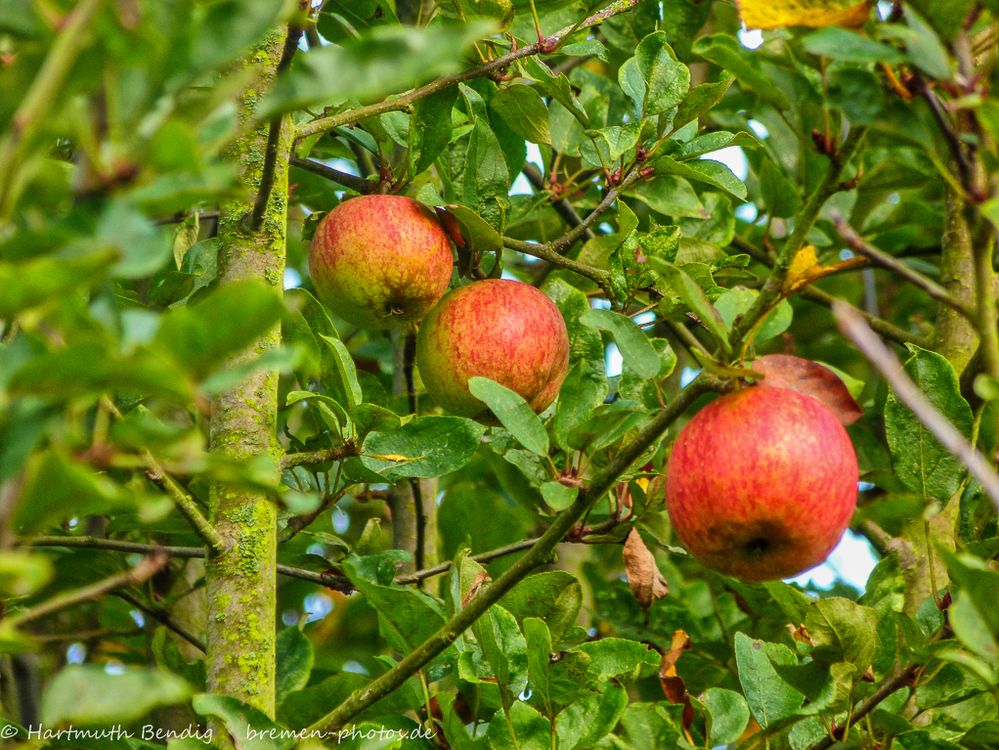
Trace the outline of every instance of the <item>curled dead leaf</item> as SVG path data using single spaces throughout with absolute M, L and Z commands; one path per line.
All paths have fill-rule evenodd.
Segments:
M 790 636 L 795 642 L 799 642 L 811 646 L 815 646 L 806 627 L 802 624 L 795 626 L 791 623 L 787 623 L 786 627 Z
M 752 363 L 753 370 L 765 377 L 758 385 L 793 390 L 816 398 L 831 410 L 844 425 L 851 425 L 863 416 L 863 411 L 851 395 L 842 380 L 830 369 L 816 362 L 791 355 L 772 354 L 763 356 Z
M 664 694 L 670 703 L 684 706 L 682 721 L 684 729 L 687 730 L 693 721 L 694 716 L 692 704 L 683 679 L 677 673 L 676 664 L 683 652 L 691 647 L 691 642 L 687 633 L 682 628 L 673 632 L 670 648 L 663 653 L 658 675 Z
M 461 603 L 463 609 L 479 591 L 483 585 L 491 580 L 490 576 L 485 571 L 481 571 L 474 579 L 468 590 L 462 598 Z
M 668 587 L 666 581 L 658 569 L 654 557 L 647 547 L 636 529 L 632 528 L 629 532 L 623 547 L 623 556 L 629 587 L 640 605 L 644 608 L 648 607 L 654 602 L 668 594 Z

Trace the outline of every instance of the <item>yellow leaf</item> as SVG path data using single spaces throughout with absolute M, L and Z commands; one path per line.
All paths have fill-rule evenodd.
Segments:
M 802 26 L 816 28 L 831 26 L 840 26 L 854 28 L 862 26 L 870 16 L 871 8 L 876 4 L 876 0 L 865 0 L 859 3 L 854 0 L 737 0 L 743 21 L 748 28 L 771 29 L 793 26 Z
M 806 245 L 799 250 L 793 259 L 782 286 L 782 296 L 787 297 L 823 277 L 855 266 L 866 265 L 866 260 L 862 258 L 855 258 L 827 266 L 822 265 L 819 261 L 815 247 L 811 245 Z

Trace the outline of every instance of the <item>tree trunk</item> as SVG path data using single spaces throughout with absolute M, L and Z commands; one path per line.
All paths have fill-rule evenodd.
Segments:
M 237 698 L 273 717 L 275 708 L 276 538 L 277 508 L 263 492 L 216 484 L 211 491 L 211 521 L 231 546 L 230 550 L 207 561 L 206 572 L 209 613 L 207 633 L 207 690 Z M 280 295 L 285 267 L 288 175 L 291 134 L 288 121 L 283 122 L 278 139 L 272 189 L 258 230 L 249 228 L 254 199 L 261 186 L 269 128 L 255 126 L 250 119 L 260 91 L 268 91 L 282 53 L 284 34 L 275 30 L 243 63 L 257 71 L 239 98 L 241 122 L 248 128 L 229 151 L 238 162 L 246 195 L 223 206 L 220 221 L 220 284 L 251 278 L 265 280 Z M 262 370 L 212 399 L 210 439 L 212 451 L 233 460 L 249 460 L 262 454 L 278 459 L 280 450 L 276 435 L 278 374 Z M 232 367 L 280 344 L 280 327 L 276 327 L 228 364 Z

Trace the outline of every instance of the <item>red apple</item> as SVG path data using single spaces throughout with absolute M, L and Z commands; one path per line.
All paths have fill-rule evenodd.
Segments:
M 310 254 L 310 271 L 317 294 L 322 302 L 344 320 L 359 326 L 388 327 L 419 319 L 442 298 L 450 282 L 453 265 L 451 248 L 446 234 L 431 211 L 412 199 L 402 196 L 370 195 L 349 199 L 330 211 L 320 222 L 313 239 Z
M 835 414 L 816 398 L 784 388 L 752 386 L 718 398 L 695 415 L 678 436 L 667 464 L 667 505 L 676 534 L 691 554 L 706 566 L 749 582 L 792 577 L 822 562 L 840 540 L 851 519 L 857 498 L 858 466 L 851 440 Z
M 427 392 L 446 410 L 459 415 L 474 416 L 486 410 L 486 406 L 469 392 L 468 381 L 473 375 L 489 378 L 518 393 L 539 413 L 555 399 L 568 370 L 569 338 L 564 320 L 557 306 L 542 292 L 530 285 L 513 280 L 493 279 L 474 282 L 451 291 L 422 322 L 416 343 L 416 361 Z

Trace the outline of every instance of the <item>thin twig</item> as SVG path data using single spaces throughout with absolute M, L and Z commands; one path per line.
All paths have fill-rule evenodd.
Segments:
M 450 76 L 444 77 L 392 99 L 360 107 L 311 121 L 300 126 L 296 134 L 298 140 L 370 117 L 388 112 L 408 109 L 416 101 L 456 84 L 488 75 L 504 68 L 517 60 L 554 49 L 566 38 L 577 31 L 598 25 L 610 17 L 630 10 L 638 4 L 639 0 L 618 0 L 612 4 L 575 25 L 566 27 L 547 39 L 512 51 L 494 59 L 479 67 Z
M 152 607 L 124 591 L 117 591 L 115 595 L 143 612 L 155 620 L 193 645 L 203 653 L 207 653 L 205 644 L 199 639 L 170 618 L 167 613 Z
M 139 584 L 149 579 L 163 568 L 170 558 L 160 551 L 154 551 L 129 570 L 106 578 L 92 584 L 57 595 L 29 609 L 20 612 L 6 619 L 7 627 L 14 628 L 85 602 L 91 601 L 120 588 Z
M 832 218 L 839 234 L 851 249 L 867 258 L 873 263 L 903 278 L 923 290 L 932 298 L 951 307 L 970 320 L 975 321 L 975 312 L 967 307 L 962 301 L 956 298 L 944 287 L 934 280 L 917 271 L 897 258 L 866 241 L 838 212 Z
M 19 542 L 25 546 L 40 547 L 95 548 L 125 553 L 152 554 L 159 551 L 164 553 L 171 557 L 181 559 L 191 559 L 202 558 L 206 557 L 206 549 L 202 547 L 180 546 L 163 546 L 152 544 L 137 543 L 100 537 L 88 536 L 56 536 L 37 536 L 24 539 Z
M 838 301 L 833 304 L 833 312 L 842 333 L 849 338 L 890 384 L 897 398 L 908 407 L 922 424 L 935 436 L 942 446 L 956 457 L 978 481 L 999 509 L 999 477 L 981 453 L 977 451 L 943 414 L 938 411 L 905 372 L 894 354 L 880 341 L 857 311 L 846 302 Z
M 379 192 L 381 183 L 376 180 L 370 180 L 335 169 L 315 160 L 294 157 L 289 160 L 291 165 L 313 173 L 361 194 L 370 194 Z
M 304 452 L 285 454 L 280 460 L 280 466 L 282 470 L 302 465 L 313 465 L 342 460 L 345 458 L 358 455 L 357 447 L 347 444 L 337 447 L 308 452 Z

